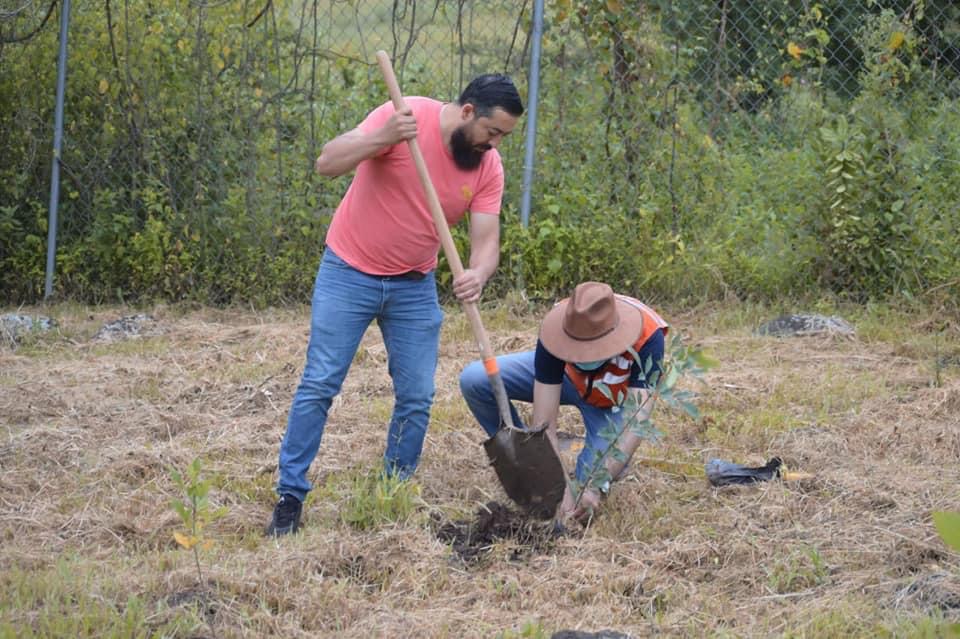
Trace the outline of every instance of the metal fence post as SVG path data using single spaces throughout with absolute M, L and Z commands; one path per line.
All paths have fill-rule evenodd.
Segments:
M 527 134 L 525 144 L 525 160 L 523 178 L 523 188 L 521 206 L 521 223 L 524 228 L 528 227 L 529 221 L 536 140 L 540 65 L 541 45 L 543 25 L 543 0 L 535 0 L 534 5 L 532 43 L 529 77 L 528 120 Z
M 70 12 L 70 0 L 62 0 L 61 13 L 55 111 L 55 123 L 49 209 L 47 251 L 44 301 L 52 295 L 53 277 L 55 266 L 55 260 L 57 233 L 57 219 L 59 196 L 60 164 L 62 145 L 63 119 L 63 109 L 66 75 L 67 53 L 67 42 Z

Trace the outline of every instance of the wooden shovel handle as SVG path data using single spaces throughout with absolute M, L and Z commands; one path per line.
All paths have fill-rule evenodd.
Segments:
M 450 231 L 435 189 L 416 139 L 407 140 L 411 155 L 414 161 L 443 250 L 455 279 L 464 273 L 464 269 Z M 467 316 L 478 344 L 485 368 L 496 398 L 502 424 L 509 427 L 514 427 L 509 406 L 509 402 L 496 360 L 481 319 L 478 306 L 475 302 L 461 302 Z M 380 50 L 375 54 L 389 92 L 390 97 L 397 111 L 405 110 L 406 106 L 389 57 L 385 51 Z

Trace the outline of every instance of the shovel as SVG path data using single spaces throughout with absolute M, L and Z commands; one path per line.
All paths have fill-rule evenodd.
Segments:
M 501 425 L 495 436 L 484 442 L 484 447 L 498 478 L 511 499 L 533 516 L 543 519 L 552 518 L 564 494 L 565 476 L 559 457 L 546 435 L 545 430 L 529 431 L 517 428 L 513 423 L 508 399 L 497 362 L 484 329 L 477 304 L 464 302 L 462 304 L 478 344 L 485 370 L 492 387 L 499 411 Z M 409 149 L 417 169 L 443 250 L 454 277 L 459 277 L 464 270 L 416 138 L 408 140 Z M 381 49 L 376 56 L 393 104 L 398 111 L 406 108 L 389 56 Z

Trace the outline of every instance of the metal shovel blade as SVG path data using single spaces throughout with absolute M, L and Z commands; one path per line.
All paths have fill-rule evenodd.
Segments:
M 562 465 L 544 430 L 536 431 L 525 431 L 508 427 L 501 429 L 492 437 L 484 442 L 486 453 L 507 495 L 531 516 L 540 519 L 549 519 L 553 517 L 564 493 L 565 479 Z

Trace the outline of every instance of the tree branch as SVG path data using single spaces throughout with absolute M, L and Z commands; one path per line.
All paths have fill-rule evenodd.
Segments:
M 267 11 L 271 8 L 273 0 L 267 0 L 264 6 L 260 11 L 246 26 L 246 28 L 251 28 L 264 16 Z
M 30 32 L 22 36 L 15 36 L 11 38 L 0 38 L 0 44 L 9 44 L 23 42 L 32 38 L 43 29 L 51 16 L 54 8 L 57 4 L 57 0 L 52 0 L 43 19 L 38 27 Z

